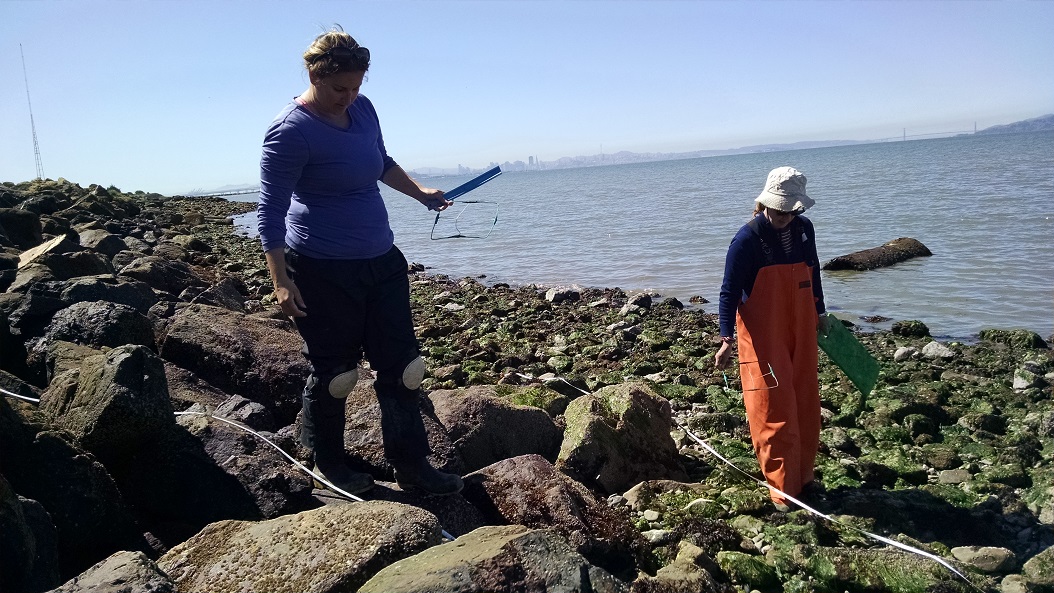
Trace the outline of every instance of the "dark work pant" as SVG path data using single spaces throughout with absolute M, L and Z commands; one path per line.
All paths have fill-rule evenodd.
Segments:
M 419 345 L 414 333 L 406 259 L 394 245 L 389 252 L 376 258 L 361 260 L 329 260 L 310 258 L 291 250 L 286 251 L 287 267 L 302 296 L 307 316 L 293 319 L 305 343 L 303 351 L 312 368 L 303 396 L 304 414 L 301 441 L 319 456 L 342 455 L 346 399 L 333 398 L 328 391 L 330 380 L 338 374 L 355 368 L 365 354 L 377 376 L 375 387 L 382 413 L 382 434 L 387 457 L 394 462 L 427 456 L 430 451 L 418 404 L 419 391 L 406 389 L 400 381 L 404 368 L 419 355 Z

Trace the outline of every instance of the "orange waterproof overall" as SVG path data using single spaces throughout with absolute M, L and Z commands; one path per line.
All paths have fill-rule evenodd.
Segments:
M 803 485 L 813 480 L 821 425 L 818 374 L 816 326 L 818 318 L 812 284 L 812 268 L 804 263 L 763 266 L 759 271 L 749 298 L 739 305 L 736 317 L 740 367 L 744 401 L 753 445 L 761 468 L 769 484 L 792 496 L 798 497 Z M 771 498 L 778 503 L 787 503 L 783 497 L 770 490 Z

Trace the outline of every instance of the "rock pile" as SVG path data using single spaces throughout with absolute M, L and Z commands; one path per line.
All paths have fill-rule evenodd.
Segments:
M 465 491 L 450 498 L 427 498 L 398 490 L 383 452 L 369 368 L 349 399 L 345 440 L 348 463 L 381 481 L 364 502 L 350 503 L 321 490 L 285 456 L 308 462 L 296 439 L 299 396 L 307 371 L 296 332 L 274 305 L 258 242 L 234 235 L 229 218 L 254 206 L 213 199 L 171 198 L 57 181 L 0 185 L 0 384 L 6 395 L 0 398 L 0 591 L 99 591 L 716 591 L 1054 591 L 1054 403 L 1054 357 L 1045 340 L 1026 330 L 985 330 L 974 344 L 936 342 L 921 321 L 906 320 L 889 332 L 860 336 L 883 365 L 879 385 L 866 402 L 821 354 L 820 376 L 824 424 L 817 471 L 824 487 L 815 507 L 837 519 L 835 524 L 802 510 L 776 513 L 758 482 L 736 374 L 713 369 L 717 330 L 714 318 L 674 300 L 611 289 L 493 285 L 426 274 L 419 263 L 411 267 L 414 313 L 430 369 L 422 408 L 436 466 L 465 475 Z M 869 540 L 867 531 L 941 557 L 964 577 L 929 559 Z M 719 452 L 745 474 L 714 457 L 696 438 Z

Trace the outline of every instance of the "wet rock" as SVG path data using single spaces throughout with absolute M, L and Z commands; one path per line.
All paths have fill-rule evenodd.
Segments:
M 527 406 L 517 406 L 498 396 L 493 386 L 481 386 L 460 390 L 434 390 L 427 395 L 434 406 L 436 416 L 444 426 L 465 464 L 465 471 L 474 471 L 503 459 L 537 453 L 550 461 L 555 461 L 562 441 L 562 432 L 544 410 Z
M 1035 332 L 1020 329 L 1016 330 L 992 329 L 981 330 L 978 336 L 981 340 L 1008 345 L 1014 348 L 1027 349 L 1045 349 L 1048 347 L 1046 342 Z
M 873 248 L 834 258 L 823 265 L 822 269 L 827 271 L 846 270 L 864 271 L 882 267 L 886 267 L 915 257 L 926 256 L 931 256 L 932 252 L 916 239 L 910 238 L 899 238 L 879 247 Z
M 892 326 L 891 330 L 893 334 L 908 337 L 927 337 L 930 335 L 928 327 L 922 322 L 917 320 L 897 321 Z
M 625 578 L 633 578 L 634 568 L 643 558 L 643 540 L 626 518 L 580 484 L 560 473 L 545 459 L 535 454 L 502 461 L 465 476 L 465 488 L 462 495 L 484 513 L 485 519 L 492 523 L 519 524 L 534 528 L 552 528 L 566 538 L 576 550 L 595 564 Z
M 361 592 L 407 593 L 433 591 L 482 591 L 505 590 L 510 586 L 510 575 L 515 575 L 519 586 L 515 589 L 529 593 L 551 591 L 595 591 L 599 593 L 615 593 L 628 591 L 628 587 L 609 573 L 592 565 L 576 552 L 557 534 L 547 530 L 530 529 L 519 525 L 483 527 L 458 539 L 456 545 L 434 547 L 383 569 L 360 588 Z
M 141 552 L 119 551 L 54 590 L 50 593 L 175 593 L 176 589 L 174 584 L 157 566 L 154 562 Z
M 180 591 L 268 591 L 274 593 L 326 592 L 356 591 L 382 568 L 441 543 L 440 528 L 433 514 L 405 505 L 373 501 L 353 504 L 329 505 L 316 509 L 260 522 L 222 521 L 210 525 L 195 536 L 173 548 L 158 561 L 158 567 L 170 577 Z
M 628 383 L 606 387 L 590 395 L 573 400 L 565 412 L 566 428 L 557 466 L 567 474 L 587 485 L 594 485 L 606 494 L 621 492 L 644 480 L 661 478 L 682 480 L 687 477 L 677 458 L 676 447 L 669 435 L 672 428 L 670 403 L 642 383 Z

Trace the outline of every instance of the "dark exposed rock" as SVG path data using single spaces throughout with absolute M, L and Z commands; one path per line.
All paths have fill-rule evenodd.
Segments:
M 537 455 L 527 455 L 502 461 L 465 476 L 463 496 L 481 510 L 489 522 L 523 525 L 534 528 L 552 528 L 566 538 L 576 550 L 592 562 L 623 578 L 633 579 L 635 568 L 646 563 L 643 552 L 646 547 L 643 539 L 628 520 L 580 484 L 557 471 L 548 461 Z
M 206 287 L 207 283 L 194 272 L 189 265 L 181 261 L 174 261 L 153 255 L 138 258 L 120 270 L 120 275 L 142 281 L 157 290 L 161 290 L 177 295 L 190 286 Z
M 221 308 L 202 305 L 191 305 L 176 313 L 160 342 L 159 352 L 164 359 L 192 372 L 199 378 L 228 393 L 242 395 L 267 407 L 280 425 L 292 424 L 301 406 L 301 392 L 310 368 L 300 352 L 301 340 L 289 323 L 244 315 Z
M 932 252 L 916 239 L 908 238 L 899 238 L 879 247 L 873 248 L 834 258 L 823 265 L 821 269 L 830 271 L 843 270 L 851 270 L 864 271 L 892 265 L 918 256 L 931 256 Z
M 4 230 L 4 235 L 9 242 L 20 249 L 29 249 L 42 243 L 44 239 L 42 233 L 39 215 L 35 212 L 23 209 L 5 208 L 0 208 L 0 225 Z
M 17 496 L 5 479 L 0 474 L 0 533 L 5 534 L 0 540 L 0 555 L 6 568 L 0 572 L 0 591 L 42 591 L 56 586 L 60 581 L 58 571 L 57 544 L 54 526 L 43 507 L 37 502 Z
M 503 459 L 529 454 L 538 454 L 555 463 L 563 433 L 543 410 L 527 406 L 516 406 L 497 396 L 493 386 L 479 386 L 460 391 L 436 390 L 427 395 L 435 407 L 436 417 L 440 420 L 464 461 L 466 471 L 474 471 Z

